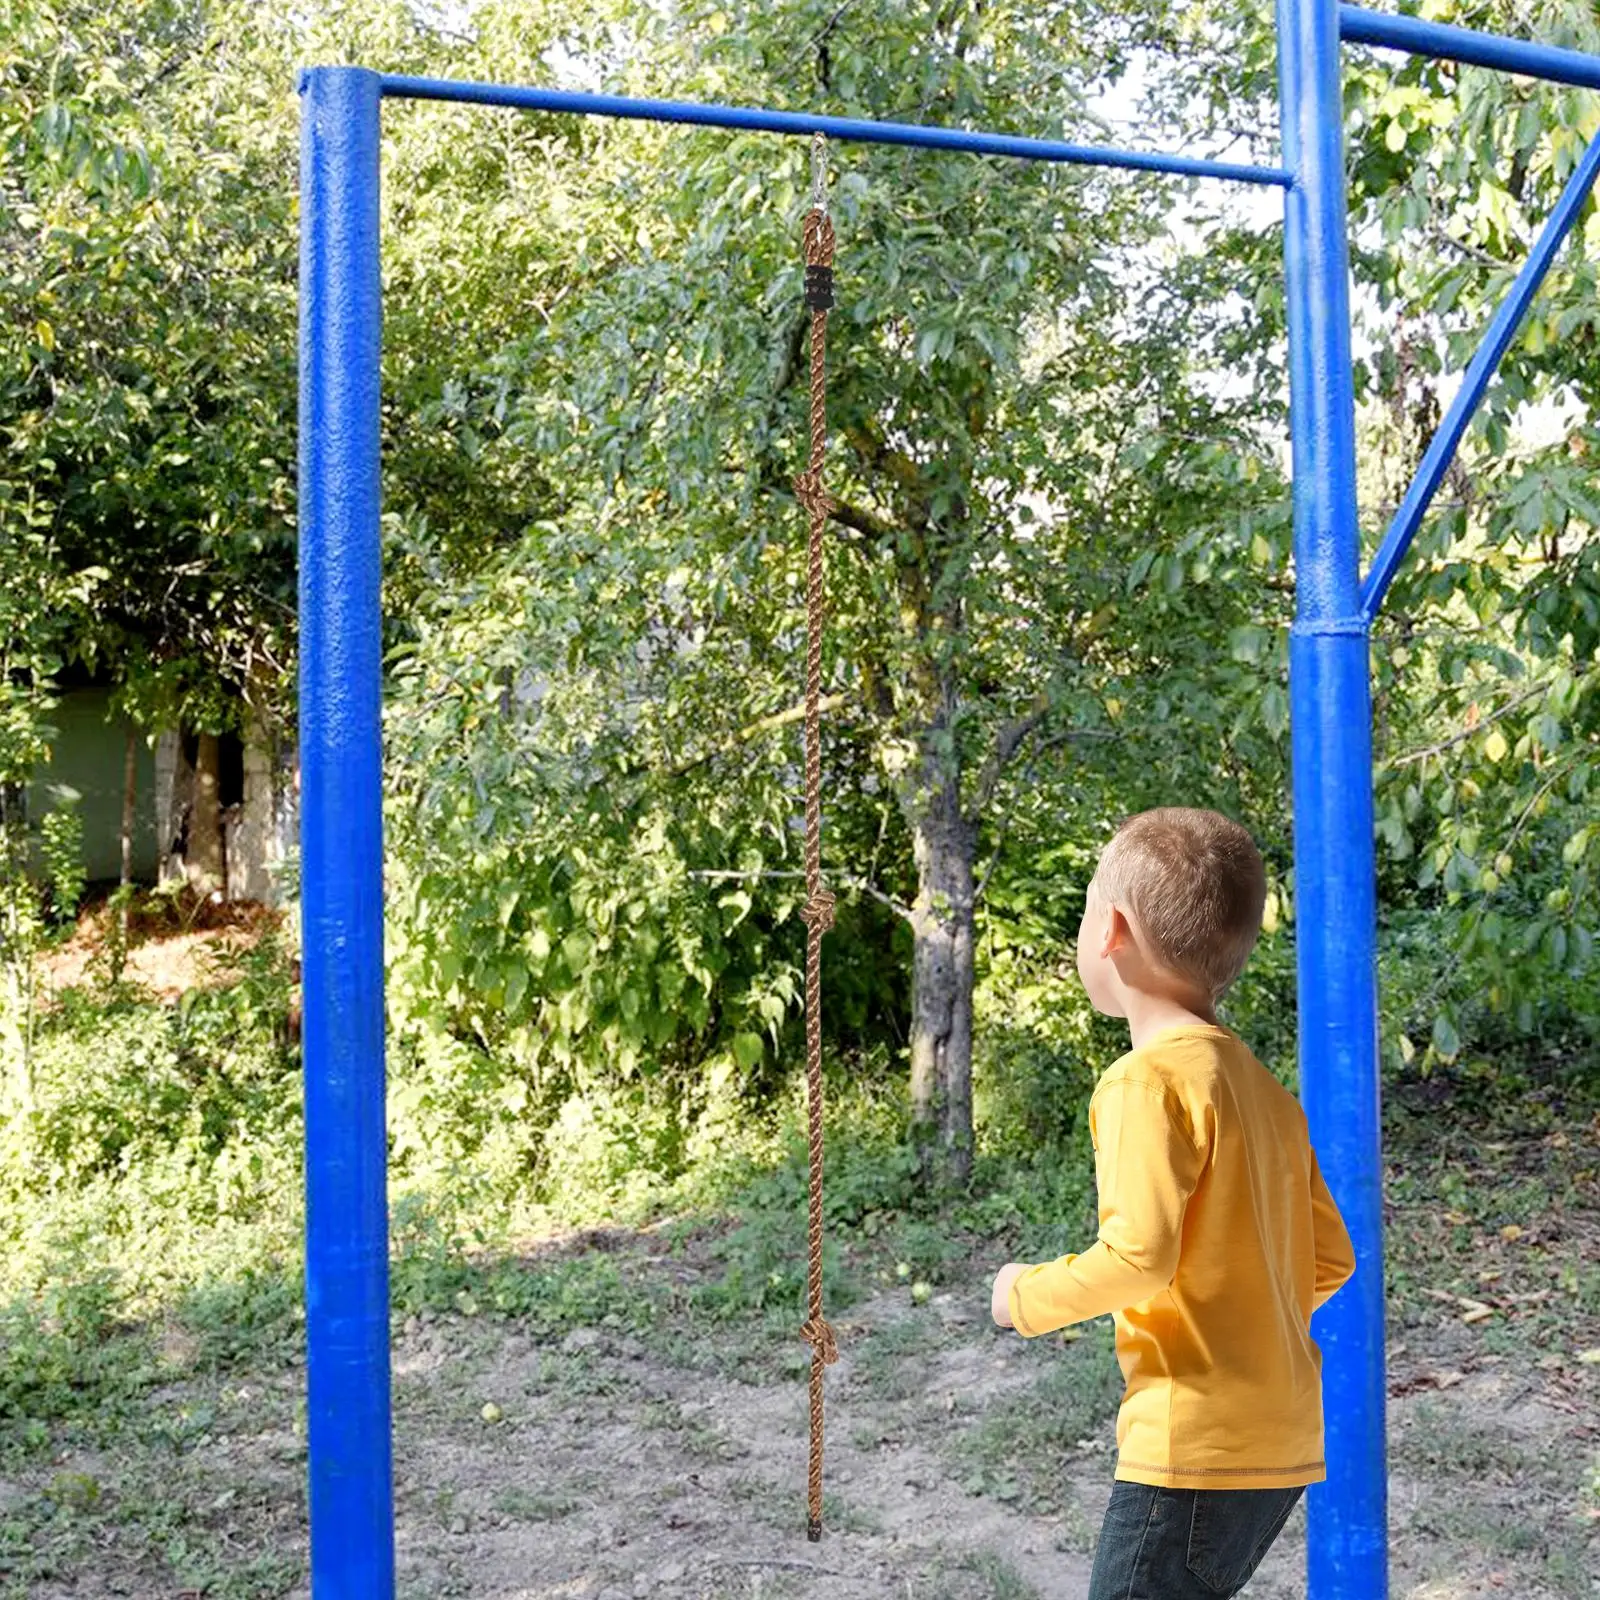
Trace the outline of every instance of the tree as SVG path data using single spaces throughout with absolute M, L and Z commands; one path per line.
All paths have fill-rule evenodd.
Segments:
M 1174 188 L 1050 168 L 854 148 L 835 152 L 833 203 L 841 244 L 832 348 L 830 489 L 840 500 L 830 557 L 829 768 L 861 773 L 908 855 L 863 888 L 901 914 L 911 930 L 912 1012 L 906 1065 L 928 1173 L 963 1182 L 972 1163 L 971 1062 L 975 915 L 1012 814 L 1067 753 L 1093 752 L 1096 798 L 1159 755 L 1209 795 L 1238 794 L 1257 745 L 1281 754 L 1282 684 L 1258 728 L 1259 675 L 1208 654 L 1201 641 L 1237 632 L 1241 651 L 1273 660 L 1267 632 L 1282 603 L 1264 579 L 1283 563 L 1281 495 L 1248 405 L 1209 396 L 1198 379 L 1214 342 L 1254 350 L 1260 320 L 1227 304 L 1222 272 L 1175 256 L 1155 281 L 1139 250 L 1157 237 Z M 623 720 L 589 703 L 580 770 L 591 793 L 621 776 L 646 812 L 672 794 L 675 817 L 716 814 L 730 782 L 780 849 L 745 871 L 793 873 L 799 768 L 753 772 L 743 728 L 785 729 L 793 749 L 801 629 L 801 541 L 789 483 L 805 444 L 797 221 L 805 193 L 803 149 L 744 137 L 530 117 L 524 139 L 540 150 L 576 256 L 576 281 L 561 308 L 502 351 L 464 404 L 489 469 L 520 455 L 539 460 L 560 494 L 502 578 L 564 646 L 532 676 L 597 669 Z M 693 8 L 667 19 L 633 15 L 610 80 L 626 91 L 705 98 L 735 79 L 750 100 L 1074 136 L 1090 121 L 1073 103 L 1123 51 L 1126 25 L 1096 9 L 1002 7 L 856 20 L 793 4 L 739 15 Z M 509 744 L 561 745 L 546 696 L 524 714 L 514 660 L 502 656 L 500 715 L 482 720 L 476 815 L 494 815 Z M 597 804 L 626 839 L 637 815 L 611 795 Z M 1046 81 L 1068 106 L 1066 121 L 1036 113 Z M 1194 732 L 1176 742 L 1168 719 L 1181 701 Z M 824 837 L 834 871 L 833 817 L 861 809 L 839 796 Z M 424 672 L 433 710 L 444 680 Z M 796 898 L 775 890 L 779 918 Z
M 1591 487 L 1600 369 L 1594 308 L 1599 224 L 1592 195 L 1491 387 L 1377 622 L 1374 654 L 1380 879 L 1391 947 L 1403 960 L 1386 964 L 1388 1038 L 1397 1063 L 1452 1061 L 1475 1034 L 1481 1041 L 1595 1026 L 1590 875 L 1592 788 L 1600 730 L 1600 504 Z M 1446 377 L 1463 369 L 1599 121 L 1587 94 L 1450 63 L 1353 50 L 1345 55 L 1351 222 L 1358 336 L 1357 391 L 1363 435 L 1363 530 L 1374 549 L 1440 419 Z M 1271 95 L 1272 17 L 1254 8 L 1183 4 L 1152 13 L 1149 36 L 1173 53 L 1161 90 L 1174 110 L 1210 108 L 1207 131 L 1258 128 Z M 1590 8 L 1569 4 L 1458 6 L 1431 5 L 1430 18 L 1595 51 L 1600 32 Z
M 24 547 L 78 591 L 75 624 L 60 640 L 60 651 L 110 678 L 121 707 L 145 729 L 184 723 L 210 739 L 237 726 L 242 705 L 277 723 L 292 711 L 295 603 L 294 439 L 297 120 L 293 76 L 302 59 L 366 52 L 398 67 L 426 65 L 434 36 L 399 2 L 351 9 L 178 0 L 96 7 L 27 0 L 11 7 L 0 47 L 0 139 L 8 155 L 0 187 L 0 432 L 7 522 L 50 531 Z M 197 818 L 202 834 L 217 832 L 214 804 Z

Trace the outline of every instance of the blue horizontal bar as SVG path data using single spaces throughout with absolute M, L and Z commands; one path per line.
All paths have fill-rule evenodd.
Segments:
M 1374 617 L 1438 487 L 1493 374 L 1510 345 L 1526 309 L 1538 291 L 1556 255 L 1573 226 L 1600 172 L 1600 137 L 1596 136 L 1568 181 L 1512 287 L 1496 311 L 1460 387 L 1432 440 L 1362 584 L 1361 612 L 1369 621 Z
M 1347 3 L 1339 6 L 1340 33 L 1344 40 L 1493 68 L 1555 82 L 1589 88 L 1600 88 L 1600 56 L 1568 48 L 1540 45 L 1444 24 L 1427 22 L 1412 16 L 1375 13 Z
M 1132 151 L 965 130 L 741 107 L 630 98 L 591 93 L 388 75 L 380 80 L 384 97 L 479 104 L 529 110 L 640 119 L 802 135 L 820 133 L 838 140 L 931 148 L 1052 162 L 1102 166 L 1288 187 L 1290 176 L 1282 170 L 1189 157 Z

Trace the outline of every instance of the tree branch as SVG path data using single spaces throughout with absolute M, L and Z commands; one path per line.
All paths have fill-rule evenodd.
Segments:
M 739 730 L 729 740 L 707 752 L 668 770 L 667 776 L 674 778 L 683 776 L 721 755 L 730 754 L 742 744 L 758 736 L 802 719 L 806 713 L 805 704 L 801 703 L 786 710 L 763 717 Z M 818 709 L 824 713 L 832 711 L 848 703 L 851 697 L 843 692 L 819 698 Z
M 734 870 L 691 870 L 687 877 L 709 880 L 805 879 L 806 874 L 803 869 L 787 870 L 738 871 Z M 914 921 L 914 910 L 864 879 L 849 874 L 831 879 L 843 887 L 867 894 L 909 922 Z
M 883 543 L 891 538 L 894 531 L 892 527 L 864 509 L 836 500 L 830 518 L 850 532 L 858 534 L 875 543 Z
M 1026 713 L 1003 726 L 997 734 L 993 748 L 980 777 L 973 810 L 973 816 L 980 816 L 991 800 L 1006 766 L 1014 757 L 1018 749 L 1047 718 L 1050 710 L 1050 701 L 1047 692 L 1042 692 L 1035 697 Z
M 214 53 L 224 40 L 220 32 L 202 43 L 193 43 L 188 47 L 180 47 L 142 84 L 130 96 L 131 101 L 136 104 L 141 102 L 147 95 L 169 79 L 190 61 L 207 57 Z
M 842 2 L 823 25 L 812 34 L 796 51 L 789 61 L 787 70 L 792 71 L 802 58 L 820 44 L 824 46 L 829 36 L 847 10 L 854 4 L 856 0 L 842 0 Z
M 1480 717 L 1473 725 L 1431 746 L 1396 757 L 1384 764 L 1391 769 L 1423 761 L 1440 754 L 1466 741 L 1486 727 L 1505 716 L 1529 700 L 1547 692 L 1549 686 L 1541 682 L 1534 685 L 1493 711 Z
M 875 543 L 882 543 L 891 539 L 895 531 L 893 525 L 863 507 L 841 501 L 835 496 L 830 520 L 838 524 L 846 531 Z M 786 484 L 775 469 L 769 470 L 764 467 L 757 480 L 761 489 L 785 498 L 797 505 L 791 486 Z M 741 475 L 748 469 L 731 463 L 724 468 L 729 474 Z
M 1068 729 L 1037 744 L 1029 760 L 1027 772 L 1030 776 L 1042 756 L 1053 749 L 1076 740 L 1114 739 L 1121 737 L 1121 733 L 1111 730 Z M 1019 801 L 1027 785 L 1019 785 L 1017 796 L 1002 819 L 1000 831 L 988 862 L 974 891 L 973 903 L 974 907 L 981 903 L 991 877 L 1000 858 Z

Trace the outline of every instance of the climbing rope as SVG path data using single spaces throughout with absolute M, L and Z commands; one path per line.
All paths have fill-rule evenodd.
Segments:
M 823 1091 L 821 1064 L 821 943 L 834 921 L 835 898 L 820 882 L 820 712 L 821 640 L 824 618 L 822 550 L 824 526 L 834 503 L 822 486 L 821 475 L 826 439 L 825 347 L 827 316 L 832 304 L 833 227 L 825 206 L 826 142 L 821 133 L 813 137 L 811 152 L 812 193 L 803 231 L 806 303 L 810 309 L 810 454 L 808 468 L 795 479 L 795 492 L 809 519 L 808 636 L 805 711 L 805 759 L 806 818 L 804 851 L 807 897 L 802 916 L 807 926 L 806 1013 L 810 1173 L 809 1204 L 808 1315 L 800 1335 L 813 1346 L 810 1374 L 810 1451 L 808 1485 L 808 1539 L 815 1543 L 822 1535 L 823 1370 L 839 1358 L 834 1331 L 823 1317 L 822 1251 Z

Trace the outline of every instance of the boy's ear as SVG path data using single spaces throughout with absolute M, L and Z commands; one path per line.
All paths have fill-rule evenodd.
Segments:
M 1131 929 L 1126 917 L 1120 908 L 1113 905 L 1107 908 L 1102 954 L 1108 957 L 1121 949 L 1128 947 L 1132 942 Z

